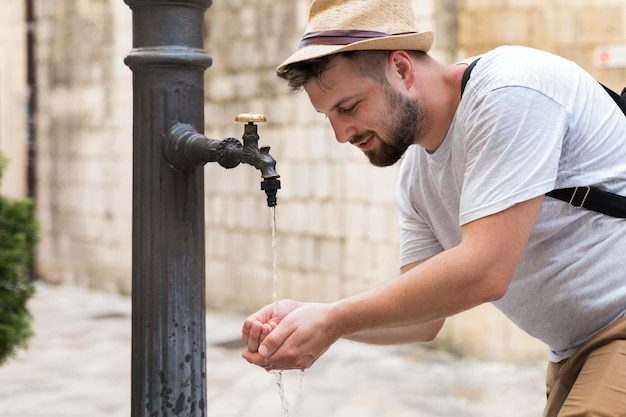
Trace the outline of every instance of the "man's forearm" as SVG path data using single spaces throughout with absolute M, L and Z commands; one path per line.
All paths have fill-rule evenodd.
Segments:
M 429 342 L 434 339 L 444 324 L 444 320 L 438 320 L 433 322 L 389 328 L 372 329 L 355 333 L 344 337 L 346 339 L 363 343 L 385 345 L 401 344 L 423 342 Z

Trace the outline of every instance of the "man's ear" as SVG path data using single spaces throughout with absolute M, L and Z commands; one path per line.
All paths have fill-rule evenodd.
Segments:
M 389 63 L 392 73 L 391 75 L 392 79 L 396 79 L 400 80 L 406 89 L 410 89 L 415 82 L 415 67 L 410 55 L 406 51 L 400 50 L 390 52 L 389 59 Z

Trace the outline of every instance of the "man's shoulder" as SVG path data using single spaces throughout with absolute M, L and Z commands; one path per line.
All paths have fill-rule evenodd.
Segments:
M 576 85 L 593 85 L 593 79 L 576 63 L 554 54 L 536 49 L 522 46 L 501 46 L 483 54 L 472 72 L 468 87 L 474 91 L 474 97 L 482 97 L 502 88 L 515 88 L 515 96 L 539 94 L 544 94 L 559 102 L 564 99 L 568 100 L 567 96 L 571 93 L 571 86 Z

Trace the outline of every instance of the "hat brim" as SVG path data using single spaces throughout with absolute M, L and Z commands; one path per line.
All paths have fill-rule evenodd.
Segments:
M 425 32 L 401 35 L 395 35 L 384 37 L 364 40 L 346 45 L 312 45 L 306 46 L 298 50 L 277 67 L 277 72 L 290 64 L 317 58 L 346 51 L 369 50 L 417 50 L 427 52 L 432 46 L 434 38 L 434 31 L 427 31 Z

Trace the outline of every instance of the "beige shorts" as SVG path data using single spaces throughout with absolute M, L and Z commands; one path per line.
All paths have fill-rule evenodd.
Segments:
M 547 403 L 543 417 L 572 417 L 576 416 L 611 417 L 626 416 L 626 318 L 622 318 L 604 329 L 585 343 L 573 356 L 558 363 L 549 363 L 546 381 L 547 395 Z

